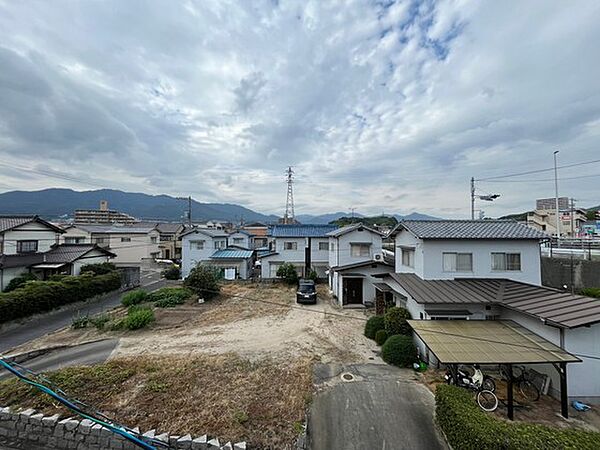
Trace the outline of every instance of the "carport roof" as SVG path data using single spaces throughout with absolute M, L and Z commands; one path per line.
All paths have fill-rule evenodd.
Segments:
M 455 321 L 409 320 L 408 322 L 419 337 L 442 364 L 517 364 L 562 363 L 581 362 L 581 360 L 541 337 L 512 321 L 461 320 Z

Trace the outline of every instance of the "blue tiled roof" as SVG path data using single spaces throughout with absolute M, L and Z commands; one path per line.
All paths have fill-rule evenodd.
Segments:
M 339 227 L 335 225 L 322 225 L 300 224 L 295 224 L 291 225 L 274 225 L 271 230 L 271 237 L 327 237 L 327 233 L 335 230 Z
M 226 249 L 219 250 L 212 254 L 210 258 L 213 259 L 246 259 L 252 257 L 254 251 L 250 250 L 244 250 L 237 248 L 228 248 Z

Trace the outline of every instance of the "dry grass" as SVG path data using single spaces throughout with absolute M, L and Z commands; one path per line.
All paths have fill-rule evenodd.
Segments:
M 253 448 L 276 449 L 290 448 L 297 435 L 299 426 L 304 420 L 305 409 L 312 393 L 312 361 L 308 359 L 291 360 L 286 366 L 267 360 L 252 362 L 229 354 L 217 356 L 200 355 L 189 358 L 166 357 L 117 359 L 99 366 L 66 368 L 49 374 L 49 378 L 71 396 L 93 405 L 115 419 L 131 426 L 139 426 L 145 430 L 154 428 L 176 434 L 207 434 L 234 441 L 246 440 Z M 0 404 L 34 408 L 47 413 L 70 414 L 45 395 L 15 380 L 0 382 Z

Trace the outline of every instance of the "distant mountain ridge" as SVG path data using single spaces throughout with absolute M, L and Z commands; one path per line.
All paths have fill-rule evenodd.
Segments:
M 295 217 L 300 223 L 320 224 L 326 224 L 344 217 L 350 217 L 352 213 L 342 212 L 337 212 L 335 213 L 331 213 L 319 215 L 302 214 Z M 392 215 L 398 220 L 441 220 L 440 218 L 416 212 L 414 212 L 404 216 L 397 214 Z M 355 212 L 354 217 L 368 217 L 366 216 Z
M 184 221 L 183 217 L 188 207 L 187 201 L 166 195 L 151 195 L 140 193 L 132 193 L 108 189 L 88 191 L 76 191 L 69 189 L 51 188 L 38 191 L 15 191 L 0 193 L 0 214 L 36 214 L 49 219 L 54 219 L 66 216 L 71 217 L 76 209 L 98 209 L 100 200 L 107 200 L 109 209 L 117 210 L 144 220 L 171 221 Z M 278 221 L 275 215 L 265 215 L 235 204 L 213 203 L 203 203 L 192 201 L 192 217 L 194 221 L 220 220 L 238 223 L 242 219 L 247 222 L 262 222 L 269 223 Z

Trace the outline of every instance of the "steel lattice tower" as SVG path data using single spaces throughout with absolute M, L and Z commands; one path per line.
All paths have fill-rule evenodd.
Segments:
M 284 213 L 283 222 L 285 224 L 291 224 L 295 223 L 294 201 L 293 198 L 293 176 L 294 172 L 291 166 L 286 170 L 287 196 L 285 214 Z

